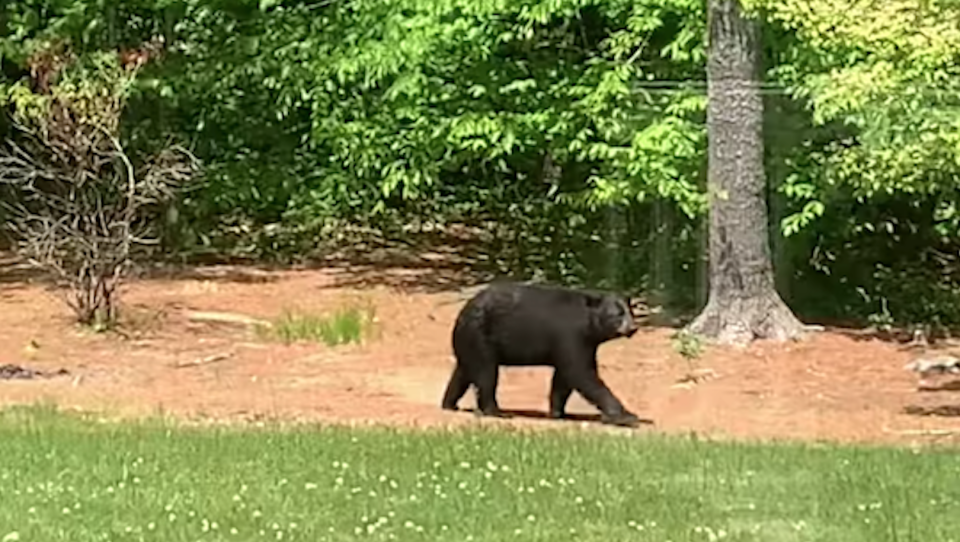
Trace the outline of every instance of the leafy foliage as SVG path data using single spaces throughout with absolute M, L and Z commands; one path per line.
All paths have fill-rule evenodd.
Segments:
M 7 95 L 15 82 L 30 80 L 30 56 L 60 39 L 81 57 L 134 47 L 162 35 L 165 55 L 143 66 L 132 84 L 122 127 L 127 148 L 136 155 L 156 153 L 171 134 L 184 141 L 205 164 L 205 182 L 166 208 L 165 244 L 179 251 L 230 250 L 260 257 L 300 254 L 339 243 L 346 228 L 375 228 L 396 239 L 460 221 L 481 232 L 486 248 L 473 263 L 496 272 L 623 287 L 667 289 L 673 302 L 688 307 L 697 304 L 705 151 L 705 10 L 702 0 L 396 0 L 390 2 L 307 0 L 21 0 L 0 7 L 0 90 Z M 773 226 L 790 289 L 805 294 L 785 297 L 806 315 L 861 317 L 888 310 L 894 319 L 960 321 L 955 311 L 960 224 L 957 83 L 960 7 L 947 0 L 787 0 L 743 0 L 764 23 L 768 167 L 772 200 L 783 207 Z
M 783 220 L 784 234 L 797 236 L 802 253 L 813 256 L 812 267 L 800 283 L 821 291 L 827 282 L 844 300 L 832 312 L 845 314 L 892 310 L 899 321 L 957 320 L 955 292 L 960 291 L 955 258 L 958 223 L 954 214 L 960 182 L 960 114 L 957 89 L 960 7 L 955 2 L 902 0 L 888 2 L 795 0 L 788 2 L 759 2 L 770 21 L 790 31 L 796 37 L 779 55 L 780 64 L 772 73 L 791 95 L 810 104 L 810 138 L 787 161 L 791 171 L 781 189 L 794 202 L 794 213 Z

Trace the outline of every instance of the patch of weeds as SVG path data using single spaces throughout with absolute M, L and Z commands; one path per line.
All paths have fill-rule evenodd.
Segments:
M 695 360 L 699 359 L 702 355 L 704 350 L 704 343 L 700 336 L 683 329 L 675 333 L 671 338 L 671 344 L 674 350 L 683 357 L 687 364 L 687 374 L 680 379 L 679 385 L 685 385 L 694 384 L 715 376 L 714 370 L 706 369 L 698 369 L 695 365 Z
M 362 306 L 351 305 L 339 308 L 329 314 L 316 314 L 294 311 L 286 311 L 268 326 L 258 325 L 257 332 L 261 337 L 281 341 L 287 344 L 300 341 L 319 342 L 329 346 L 334 346 L 352 343 L 359 343 L 371 335 L 376 320 L 374 308 L 370 305 Z
M 671 338 L 671 344 L 674 350 L 689 362 L 700 357 L 703 352 L 703 341 L 699 336 L 684 329 L 675 333 Z
M 881 297 L 880 300 L 881 307 L 879 312 L 875 312 L 868 315 L 867 319 L 869 324 L 879 331 L 887 333 L 892 331 L 896 322 L 895 319 L 888 308 L 888 302 L 885 297 Z

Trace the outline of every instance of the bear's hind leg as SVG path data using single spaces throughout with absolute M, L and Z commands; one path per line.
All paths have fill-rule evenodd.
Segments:
M 458 365 L 463 368 L 464 373 L 461 378 L 466 379 L 475 386 L 478 410 L 484 415 L 501 417 L 505 415 L 500 411 L 496 399 L 496 389 L 498 382 L 498 362 L 494 351 L 487 339 L 474 329 L 464 329 L 455 331 L 454 342 L 454 351 L 458 361 Z M 459 389 L 450 390 L 451 395 Z
M 447 386 L 441 404 L 442 408 L 446 410 L 457 410 L 457 404 L 470 387 L 471 380 L 467 372 L 462 365 L 458 363 L 455 367 Z
M 499 408 L 496 397 L 496 391 L 498 383 L 499 372 L 498 367 L 495 363 L 488 363 L 477 369 L 475 373 L 475 383 L 477 391 L 477 401 L 480 412 L 484 415 L 498 417 L 508 417 Z

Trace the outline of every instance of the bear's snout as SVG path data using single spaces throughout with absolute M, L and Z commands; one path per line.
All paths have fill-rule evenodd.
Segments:
M 621 320 L 620 330 L 619 328 L 620 335 L 630 339 L 638 331 L 639 327 L 629 314 Z

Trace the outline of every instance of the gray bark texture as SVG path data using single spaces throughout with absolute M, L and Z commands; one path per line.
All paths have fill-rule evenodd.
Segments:
M 776 291 L 770 253 L 763 157 L 764 150 L 762 137 L 763 105 L 759 89 L 758 31 L 754 23 L 742 16 L 738 0 L 709 0 L 708 113 L 708 188 L 711 203 L 709 225 L 709 294 L 707 303 L 700 315 L 688 326 L 688 331 L 729 344 L 745 344 L 755 339 L 787 340 L 800 337 L 805 329 Z

